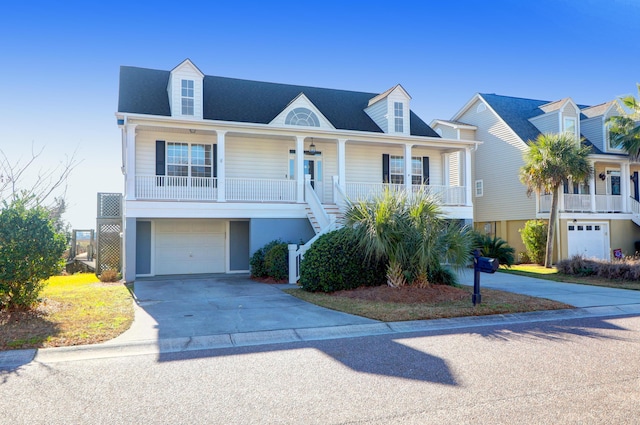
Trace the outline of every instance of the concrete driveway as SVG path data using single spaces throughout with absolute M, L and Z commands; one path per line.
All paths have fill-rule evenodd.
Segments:
M 176 276 L 136 280 L 134 284 L 134 292 L 137 302 L 135 320 L 130 330 L 112 341 L 114 343 L 134 341 L 152 340 L 250 332 L 367 324 L 378 323 L 376 321 L 323 308 L 303 301 L 283 292 L 282 287 L 297 287 L 293 285 L 276 285 L 260 283 L 250 280 L 248 275 L 220 275 Z

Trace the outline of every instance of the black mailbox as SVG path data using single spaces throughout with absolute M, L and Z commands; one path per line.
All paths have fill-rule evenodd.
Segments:
M 480 272 L 489 273 L 495 273 L 499 267 L 499 263 L 498 259 L 485 257 L 478 257 L 477 260 L 477 266 Z

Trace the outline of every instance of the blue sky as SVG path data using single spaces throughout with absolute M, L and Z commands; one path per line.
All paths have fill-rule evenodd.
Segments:
M 12 161 L 29 158 L 32 146 L 45 149 L 38 167 L 53 168 L 76 150 L 83 162 L 75 169 L 66 192 L 70 207 L 65 217 L 76 228 L 95 228 L 95 192 L 122 192 L 120 136 L 115 119 L 119 66 L 126 65 L 169 70 L 189 57 L 205 74 L 380 93 L 400 82 L 412 97 L 412 109 L 428 123 L 435 118 L 449 118 L 478 91 L 554 101 L 570 95 L 578 104 L 598 104 L 635 91 L 635 84 L 640 81 L 640 44 L 637 36 L 640 25 L 640 3 L 633 0 L 439 1 L 342 1 L 286 1 L 100 2 L 16 2 L 3 6 L 0 22 L 0 148 Z

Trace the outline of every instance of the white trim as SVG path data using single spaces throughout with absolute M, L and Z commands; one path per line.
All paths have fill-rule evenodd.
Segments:
M 300 128 L 309 129 L 336 129 L 333 125 L 322 113 L 307 97 L 304 93 L 301 93 L 293 99 L 287 105 L 275 118 L 268 123 L 269 126 L 298 129 Z M 319 122 L 319 127 L 285 124 L 287 115 L 293 110 L 298 108 L 304 108 L 309 110 L 315 114 Z M 276 123 L 282 123 L 282 125 L 276 125 Z

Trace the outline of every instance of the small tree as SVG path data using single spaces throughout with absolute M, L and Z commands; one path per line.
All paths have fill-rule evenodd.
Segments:
M 541 134 L 536 140 L 530 143 L 529 148 L 524 155 L 525 164 L 520 168 L 520 181 L 527 186 L 527 195 L 535 192 L 539 194 L 544 191 L 551 193 L 552 199 L 549 216 L 548 233 L 546 246 L 545 267 L 550 268 L 552 264 L 555 223 L 558 212 L 558 198 L 560 194 L 560 187 L 567 179 L 571 179 L 575 182 L 585 181 L 592 175 L 593 169 L 587 158 L 591 151 L 591 147 L 583 145 L 572 135 L 568 133 L 561 134 Z
M 61 270 L 62 266 L 62 255 L 67 247 L 64 235 L 56 232 L 50 217 L 50 212 L 42 206 L 26 207 L 30 200 L 17 198 L 9 204 L 5 202 L 0 212 L 0 309 L 28 309 L 36 303 L 44 286 L 43 281 Z
M 545 250 L 547 238 L 548 227 L 545 221 L 541 220 L 528 220 L 525 224 L 524 228 L 520 229 L 521 237 L 528 256 L 530 260 L 537 264 L 543 264 L 545 257 Z

